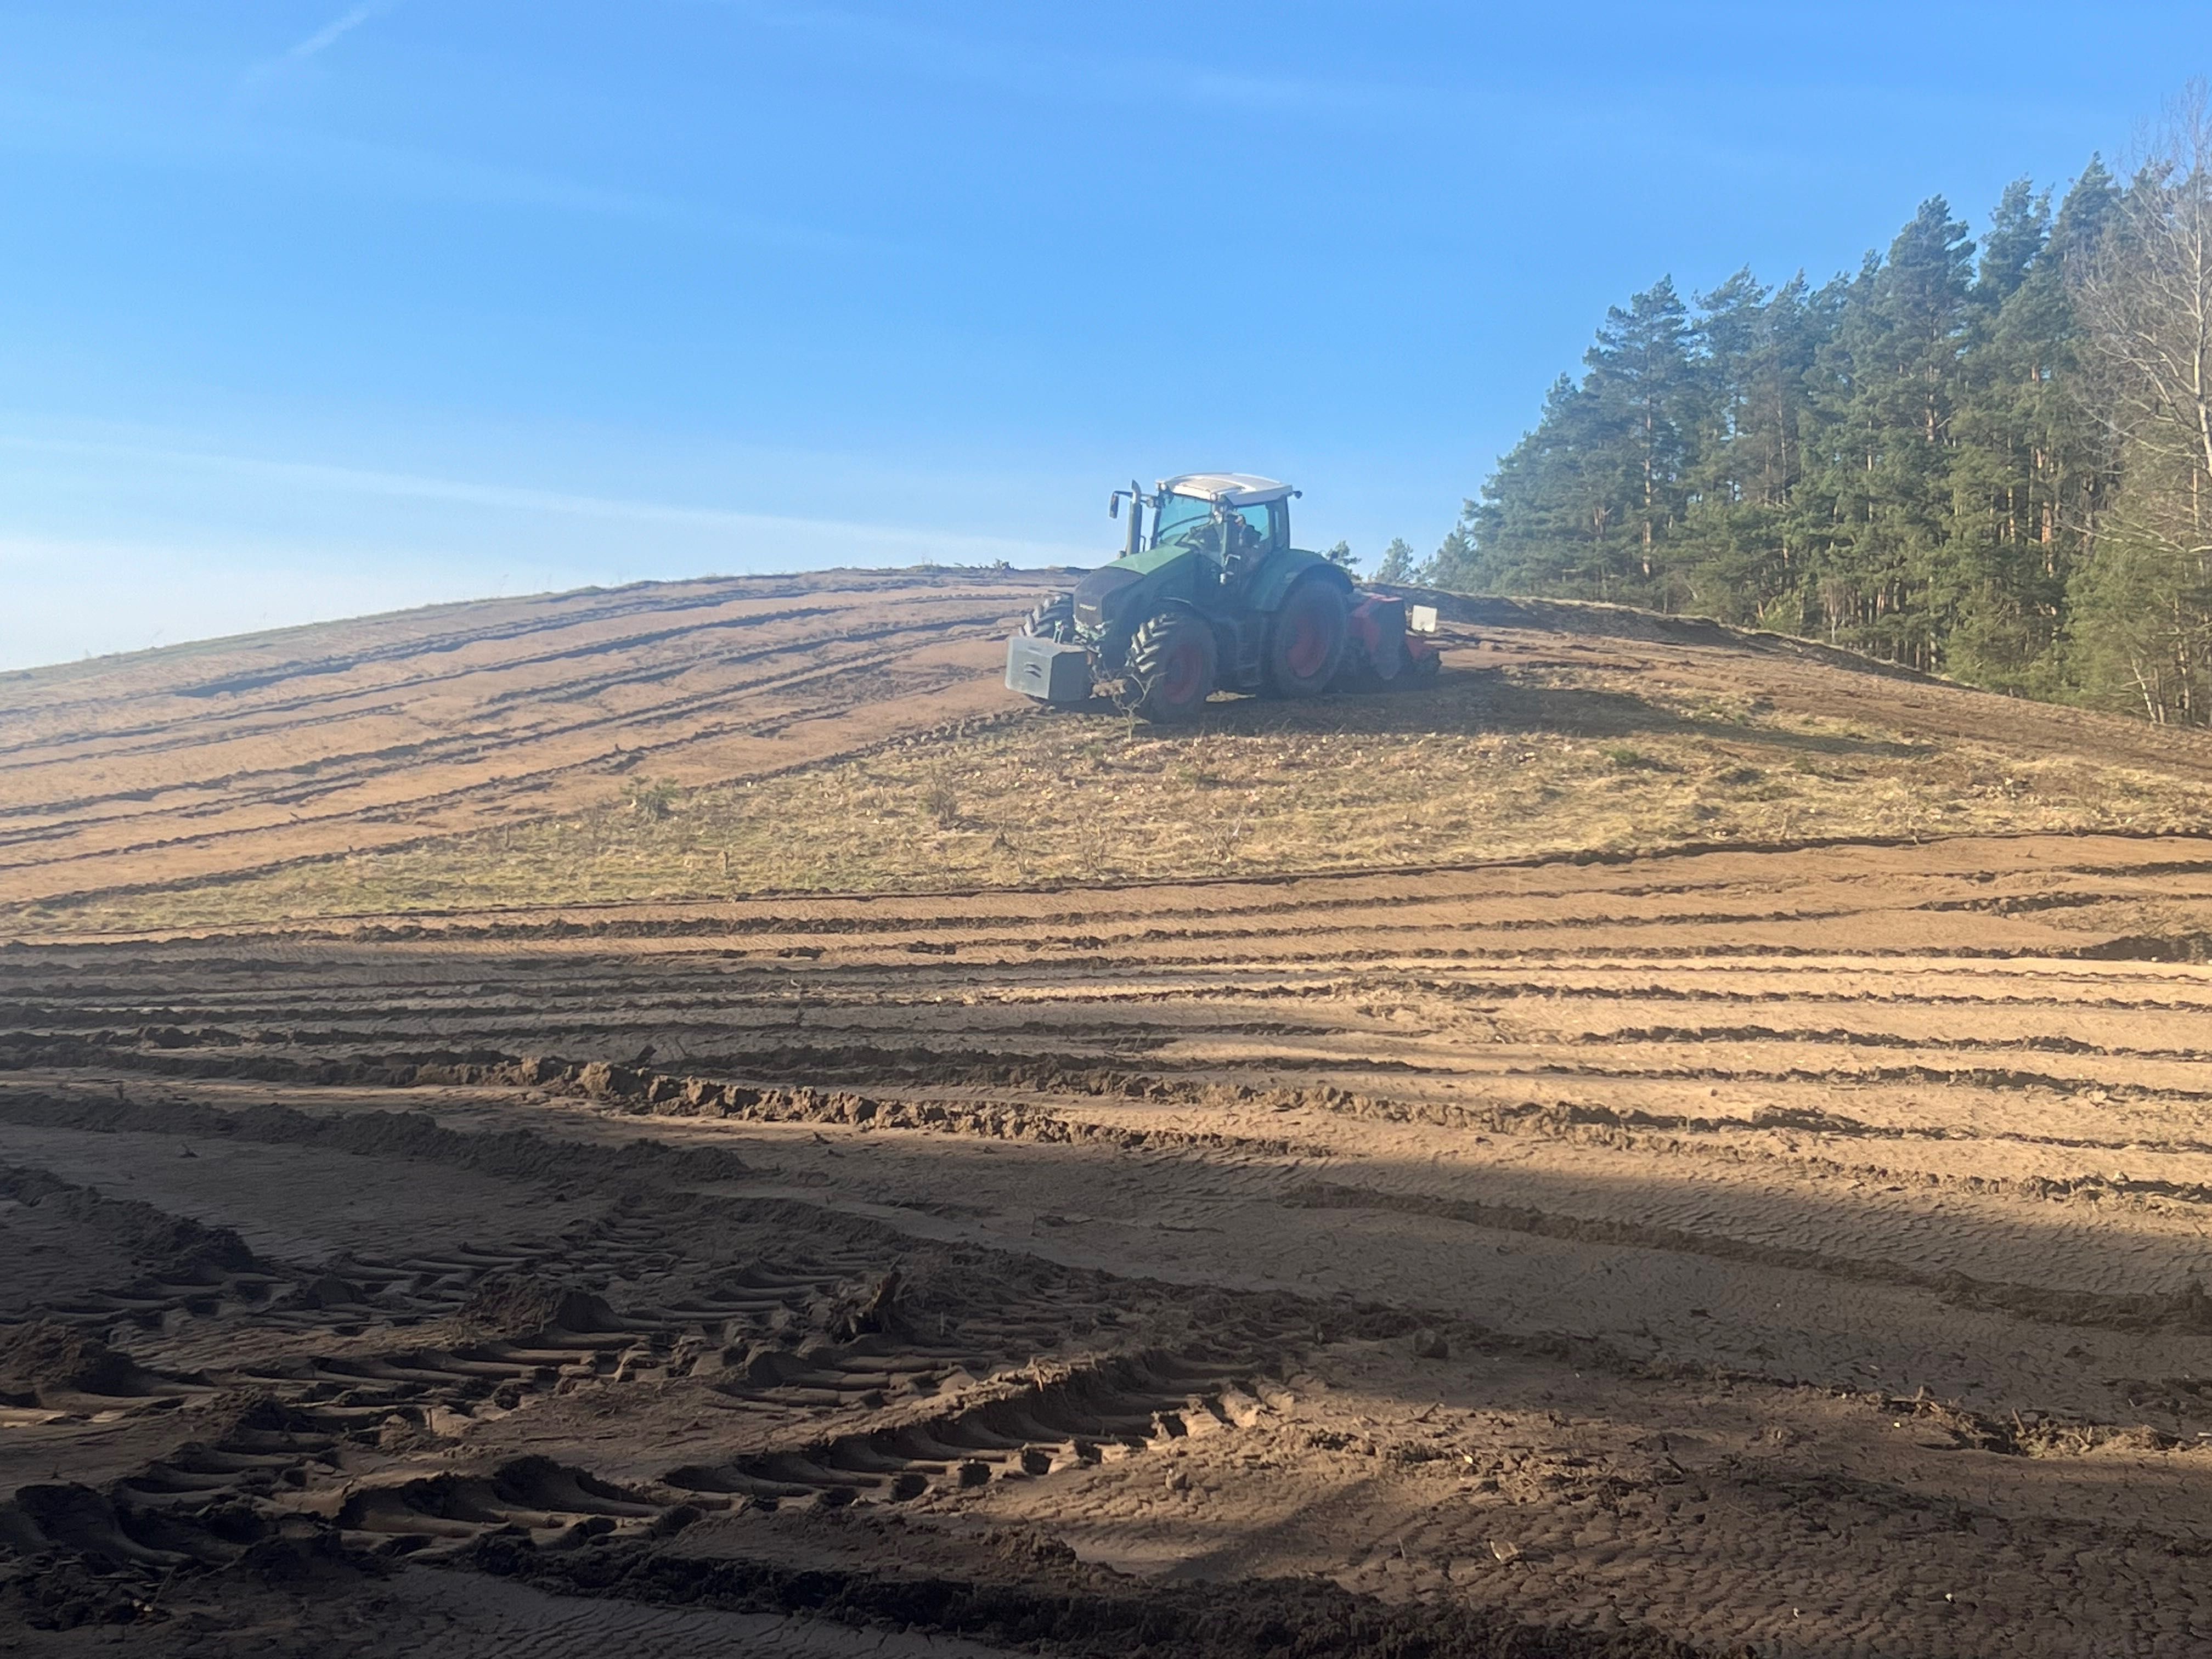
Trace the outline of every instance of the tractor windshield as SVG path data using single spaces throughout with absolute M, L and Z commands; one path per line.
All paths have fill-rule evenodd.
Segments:
M 1207 533 L 1213 528 L 1213 504 L 1205 499 L 1170 494 L 1161 498 L 1157 507 L 1152 541 L 1155 547 L 1175 542 L 1199 548 L 1212 539 Z

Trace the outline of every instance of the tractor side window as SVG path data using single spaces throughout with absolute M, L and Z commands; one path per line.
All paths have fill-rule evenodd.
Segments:
M 1272 550 L 1275 544 L 1273 526 L 1274 503 L 1239 507 L 1234 510 L 1249 529 L 1245 544 L 1255 553 Z

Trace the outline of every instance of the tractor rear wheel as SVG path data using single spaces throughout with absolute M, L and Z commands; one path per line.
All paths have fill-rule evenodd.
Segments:
M 1295 583 L 1270 626 L 1265 652 L 1267 689 L 1279 697 L 1308 697 L 1326 690 L 1336 676 L 1346 651 L 1348 632 L 1347 612 L 1342 591 L 1335 582 L 1321 576 L 1308 576 Z
M 1189 611 L 1167 611 L 1151 617 L 1137 629 L 1127 653 L 1124 708 L 1152 722 L 1175 722 L 1195 718 L 1216 685 L 1217 651 L 1212 628 Z
M 1053 594 L 1032 609 L 1018 630 L 1024 635 L 1048 640 L 1056 643 L 1071 644 L 1076 642 L 1073 595 L 1065 593 Z

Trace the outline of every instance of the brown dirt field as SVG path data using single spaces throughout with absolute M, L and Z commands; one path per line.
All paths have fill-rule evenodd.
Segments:
M 1638 747 L 1684 775 L 1811 738 L 1931 749 L 1897 776 L 1929 823 L 1829 844 L 1759 832 L 1771 800 L 1675 824 L 1750 845 L 1522 844 L 1512 793 L 1438 770 L 1415 794 L 1466 790 L 1468 831 L 1519 857 L 1324 869 L 1327 835 L 1285 819 L 1269 853 L 1187 879 L 951 883 L 941 842 L 855 857 L 876 890 L 340 912 L 361 882 L 292 888 L 292 916 L 184 907 L 314 866 L 332 836 L 385 835 L 456 872 L 485 823 L 601 810 L 615 738 L 551 734 L 599 693 L 516 695 L 480 799 L 413 779 L 364 768 L 288 829 L 187 711 L 125 734 L 118 690 L 82 696 L 70 762 L 7 772 L 16 819 L 76 826 L 9 844 L 21 921 L 0 962 L 0 1628 L 27 1651 L 567 1654 L 2190 1655 L 2212 1649 L 2212 836 L 2196 833 L 2212 758 L 2203 741 L 1875 672 L 1809 647 L 1591 607 L 1468 606 L 1446 688 L 1492 676 L 1486 705 L 1367 701 L 1309 734 L 1234 704 L 1194 743 L 1380 742 L 1558 694 L 1525 732 Z M 730 738 L 754 692 L 654 720 L 701 769 L 834 771 L 921 730 L 963 763 L 1014 733 L 987 665 L 911 702 L 819 714 L 789 737 Z M 1030 578 L 978 573 L 896 578 L 940 599 L 978 659 Z M 1672 728 L 1591 734 L 1589 678 L 1635 672 Z M 2134 793 L 1976 787 L 2043 767 L 2139 780 Z M 506 608 L 556 619 L 618 599 L 641 638 L 650 593 Z M 711 679 L 717 647 L 675 639 L 636 648 Z M 362 638 L 428 639 L 450 614 L 362 624 Z M 261 716 L 265 780 L 294 756 L 275 708 Z M 112 686 L 190 661 L 162 653 L 89 676 Z M 398 648 L 369 670 L 414 686 L 434 671 Z M 908 589 L 845 577 L 869 615 Z M 521 623 L 483 650 L 544 661 Z M 882 763 L 884 800 L 935 776 Z M 63 674 L 33 680 L 59 732 Z
M 1006 631 L 1033 603 L 1051 573 L 932 571 L 712 580 L 441 607 L 0 676 L 0 902 L 191 878 L 377 847 L 598 800 L 641 765 L 686 782 L 763 775 L 1000 708 L 1006 700 L 992 675 Z

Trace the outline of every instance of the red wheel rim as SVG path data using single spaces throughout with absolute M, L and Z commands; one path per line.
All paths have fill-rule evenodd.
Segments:
M 1329 631 L 1325 626 L 1314 602 L 1310 599 L 1299 606 L 1290 617 L 1291 635 L 1284 653 L 1285 666 L 1298 679 L 1312 678 L 1326 664 L 1330 642 Z
M 1158 687 L 1162 700 L 1171 704 L 1181 704 L 1196 701 L 1200 691 L 1204 671 L 1203 654 L 1196 642 L 1187 642 L 1176 648 L 1164 663 Z

